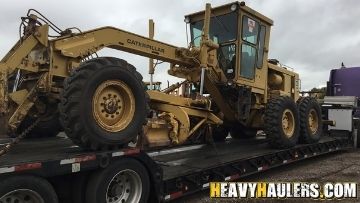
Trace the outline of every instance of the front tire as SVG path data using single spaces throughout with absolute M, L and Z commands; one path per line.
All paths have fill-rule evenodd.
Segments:
M 298 105 L 300 116 L 300 142 L 303 143 L 309 144 L 313 143 L 317 143 L 320 139 L 322 134 L 323 127 L 321 111 L 320 105 L 318 103 L 315 98 L 310 97 L 306 97 L 299 100 Z
M 149 195 L 150 191 L 150 180 L 146 168 L 139 162 L 132 159 L 123 159 L 115 163 L 104 169 L 97 172 L 91 176 L 87 186 L 86 197 L 87 203 L 98 203 L 121 202 L 137 202 L 144 203 L 148 202 Z
M 285 96 L 279 96 L 281 97 L 274 98 L 269 101 L 265 110 L 264 120 L 265 124 L 265 129 L 264 130 L 268 139 L 269 139 L 269 143 L 273 148 L 277 148 L 281 149 L 293 147 L 297 144 L 299 137 L 299 117 L 297 107 L 295 103 L 292 98 Z
M 84 148 L 91 148 L 92 150 L 117 148 L 127 144 L 136 138 L 141 131 L 142 127 L 146 120 L 148 109 L 148 101 L 142 80 L 142 76 L 138 73 L 134 67 L 123 60 L 109 57 L 93 59 L 85 62 L 68 77 L 64 82 L 64 90 L 62 94 L 62 99 L 59 105 L 60 114 L 60 120 L 68 137 L 76 144 Z

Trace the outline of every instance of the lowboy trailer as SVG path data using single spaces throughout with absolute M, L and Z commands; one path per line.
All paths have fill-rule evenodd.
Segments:
M 265 138 L 259 137 L 255 139 L 241 140 L 229 139 L 223 143 L 192 145 L 159 150 L 143 151 L 135 147 L 131 147 L 119 150 L 96 152 L 85 150 L 72 144 L 69 139 L 60 137 L 52 138 L 45 138 L 41 141 L 27 140 L 20 143 L 11 151 L 6 156 L 0 157 L 0 197 L 6 196 L 9 200 L 0 198 L 0 203 L 12 202 L 26 198 L 30 199 L 34 202 L 92 203 L 107 202 L 166 202 L 209 188 L 209 182 L 216 181 L 230 181 L 239 179 L 246 176 L 273 168 L 321 155 L 353 148 L 353 141 L 352 137 L 332 133 L 331 136 L 323 136 L 319 143 L 298 145 L 292 148 L 279 150 L 269 148 Z

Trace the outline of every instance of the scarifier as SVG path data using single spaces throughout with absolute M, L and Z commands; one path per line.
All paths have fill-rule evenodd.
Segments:
M 130 141 L 137 141 L 138 145 L 149 147 L 161 147 L 208 140 L 223 141 L 230 134 L 235 139 L 254 137 L 259 130 L 264 131 L 271 145 L 278 148 L 287 148 L 296 145 L 299 140 L 307 143 L 319 141 L 322 125 L 319 105 L 311 98 L 298 98 L 300 85 L 298 74 L 273 59 L 268 59 L 270 28 L 273 23 L 270 19 L 246 6 L 244 2 L 235 2 L 214 8 L 207 4 L 206 10 L 185 16 L 185 21 L 190 29 L 191 41 L 187 48 L 173 46 L 153 39 L 154 33 L 153 24 L 150 20 L 150 37 L 145 37 L 113 27 L 102 27 L 87 31 L 81 31 L 76 28 L 62 30 L 32 8 L 22 20 L 20 27 L 21 38 L 0 62 L 0 120 L 2 133 L 15 137 L 25 131 L 35 120 L 39 123 L 28 133 L 29 137 L 53 136 L 63 129 L 67 136 L 77 145 L 95 150 L 113 149 L 127 145 Z M 184 82 L 178 83 L 162 91 L 156 90 L 146 90 L 142 77 L 131 64 L 122 59 L 107 57 L 97 57 L 97 52 L 105 47 L 151 58 L 149 71 L 151 75 L 150 88 L 153 84 L 152 77 L 155 71 L 154 66 L 160 61 L 170 63 L 169 74 L 184 79 Z M 53 36 L 48 33 L 50 29 L 58 35 Z

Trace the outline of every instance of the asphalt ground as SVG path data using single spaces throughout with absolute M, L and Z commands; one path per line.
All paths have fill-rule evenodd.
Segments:
M 355 182 L 360 183 L 360 149 L 356 150 L 351 150 L 343 152 L 338 152 L 316 157 L 276 168 L 237 180 L 240 182 L 297 182 L 317 182 L 321 183 L 332 182 Z M 261 203 L 286 202 L 302 203 L 315 202 L 340 202 L 344 203 L 351 202 L 360 202 L 360 184 L 357 188 L 358 192 L 358 199 L 353 199 L 331 200 L 327 201 L 306 199 L 285 199 L 281 200 L 277 199 L 230 199 L 209 199 L 209 190 L 202 191 L 186 197 L 173 201 L 175 203 L 216 203 L 223 202 L 227 203 L 240 202 L 252 202 L 256 203 L 261 202 Z

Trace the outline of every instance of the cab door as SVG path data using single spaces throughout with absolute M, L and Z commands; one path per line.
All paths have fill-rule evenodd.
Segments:
M 241 20 L 240 18 L 239 22 L 241 23 L 240 37 L 239 52 L 240 55 L 239 60 L 240 69 L 238 73 L 239 78 L 238 83 L 259 88 L 264 90 L 266 80 L 265 79 L 266 72 L 262 68 L 264 64 L 264 55 L 265 53 L 264 48 L 267 29 L 266 25 L 262 24 L 258 19 L 246 14 L 240 15 Z M 264 80 L 265 82 L 260 82 Z

